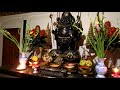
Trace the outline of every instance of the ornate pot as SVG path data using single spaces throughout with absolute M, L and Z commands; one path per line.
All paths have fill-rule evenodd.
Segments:
M 96 78 L 105 78 L 105 74 L 107 73 L 107 68 L 104 63 L 105 59 L 106 58 L 98 58 L 98 61 L 95 67 L 96 73 L 97 73 Z

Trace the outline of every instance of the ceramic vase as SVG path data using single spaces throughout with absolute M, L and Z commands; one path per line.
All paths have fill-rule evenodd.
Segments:
M 27 57 L 25 52 L 22 52 L 20 56 L 19 57 L 19 64 L 17 68 L 19 70 L 21 70 L 26 69 Z
M 106 58 L 98 58 L 98 61 L 95 67 L 96 73 L 97 73 L 96 78 L 105 78 L 105 74 L 107 73 L 107 68 L 104 63 L 105 59 Z

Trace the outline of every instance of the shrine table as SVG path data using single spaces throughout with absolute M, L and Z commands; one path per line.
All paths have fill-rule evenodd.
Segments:
M 56 78 L 54 77 L 42 75 L 40 75 L 40 73 L 35 74 L 33 73 L 33 69 L 32 68 L 28 66 L 25 70 L 18 70 L 14 67 L 7 66 L 4 66 L 0 67 L 0 78 Z M 75 75 L 71 75 L 65 78 L 95 78 L 95 75 L 88 77 L 84 77 L 78 76 L 74 74 Z M 110 75 L 112 74 L 112 70 L 110 69 L 108 69 L 108 71 L 106 75 L 106 78 L 114 78 Z

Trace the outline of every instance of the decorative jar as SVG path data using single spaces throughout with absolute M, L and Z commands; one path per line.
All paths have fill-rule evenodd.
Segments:
M 105 74 L 107 73 L 107 68 L 104 63 L 105 59 L 106 58 L 98 58 L 98 61 L 95 67 L 96 73 L 97 73 L 96 78 L 105 78 Z

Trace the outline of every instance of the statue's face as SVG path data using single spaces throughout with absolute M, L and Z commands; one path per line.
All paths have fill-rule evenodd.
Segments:
M 75 21 L 74 17 L 72 16 L 70 12 L 63 12 L 62 16 L 60 21 L 61 25 L 65 26 L 65 27 L 69 25 L 72 25 Z

